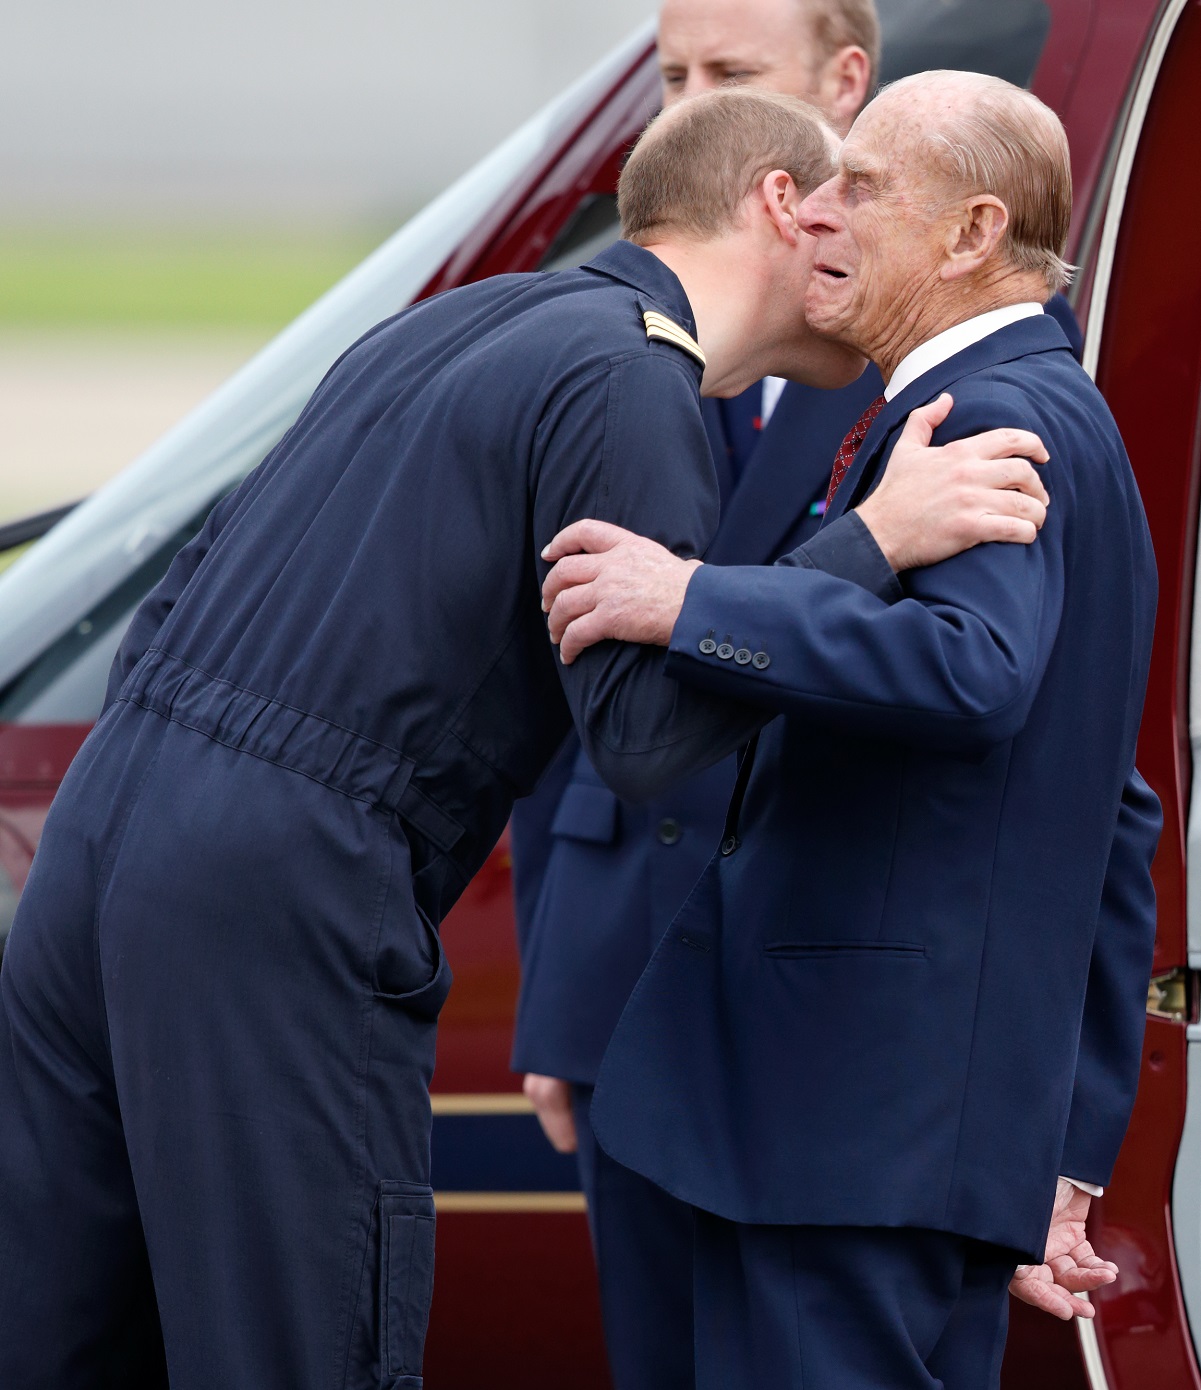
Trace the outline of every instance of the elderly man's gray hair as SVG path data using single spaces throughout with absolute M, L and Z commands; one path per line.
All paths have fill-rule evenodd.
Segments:
M 990 193 L 1004 203 L 1010 219 L 1002 248 L 1016 267 L 1042 274 L 1050 294 L 1065 288 L 1075 269 L 1064 260 L 1072 212 L 1072 187 L 1069 148 L 1064 128 L 1056 115 L 1034 95 L 998 78 L 975 73 L 927 72 L 891 84 L 890 90 L 946 84 L 950 78 L 954 86 L 971 93 L 973 100 L 939 118 L 923 139 L 923 153 L 955 194 Z

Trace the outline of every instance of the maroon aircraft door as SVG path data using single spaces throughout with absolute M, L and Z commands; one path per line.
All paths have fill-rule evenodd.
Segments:
M 1145 59 L 1143 77 L 1132 93 L 1126 133 L 1118 155 L 1110 205 L 1098 248 L 1086 356 L 1123 432 L 1145 502 L 1159 564 L 1160 598 L 1151 677 L 1139 746 L 1139 766 L 1164 803 L 1165 827 L 1154 870 L 1159 901 L 1155 969 L 1138 1102 L 1116 1174 L 1092 1221 L 1092 1239 L 1122 1270 L 1118 1283 L 1097 1295 L 1096 1326 L 1084 1336 L 1093 1390 L 1195 1390 L 1201 1383 L 1182 1294 L 1172 1223 L 1172 1189 L 1186 1108 L 1188 1025 L 1195 1021 L 1196 994 L 1188 968 L 1186 837 L 1191 771 L 1188 731 L 1188 679 L 1195 555 L 1201 384 L 1201 185 L 1187 166 L 1201 122 L 1201 4 L 1168 0 Z M 1195 1187 L 1201 1173 L 1180 1175 Z

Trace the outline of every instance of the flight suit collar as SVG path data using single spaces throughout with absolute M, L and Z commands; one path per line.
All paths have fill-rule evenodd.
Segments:
M 696 325 L 688 298 L 678 277 L 657 256 L 632 242 L 619 240 L 581 268 L 602 274 L 628 285 L 647 298 L 647 307 L 656 307 L 695 338 Z

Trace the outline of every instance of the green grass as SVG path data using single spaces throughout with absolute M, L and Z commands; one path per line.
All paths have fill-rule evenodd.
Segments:
M 147 230 L 45 230 L 0 228 L 0 328 L 112 327 L 117 328 L 279 328 L 286 324 L 379 244 L 386 233 L 190 232 Z

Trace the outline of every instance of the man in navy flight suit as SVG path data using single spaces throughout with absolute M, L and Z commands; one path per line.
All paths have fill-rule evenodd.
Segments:
M 1108 1182 L 1134 1098 L 1155 929 L 1150 864 L 1159 830 L 1158 804 L 1133 767 L 1154 619 L 1156 571 L 1142 507 L 1114 421 L 1040 301 L 1062 280 L 1071 202 L 1067 141 L 1056 117 L 1027 92 L 976 74 L 930 73 L 895 84 L 865 109 L 842 149 L 838 176 L 806 201 L 801 218 L 819 240 L 806 311 L 820 330 L 871 355 L 889 385 L 838 450 L 826 527 L 835 528 L 883 476 L 905 413 L 949 391 L 955 400 L 942 439 L 1017 418 L 1048 441 L 1049 518 L 1036 547 L 983 546 L 871 589 L 838 584 L 787 557 L 774 567 L 723 567 L 680 560 L 604 524 L 575 525 L 546 552 L 561 561 L 543 590 L 565 661 L 600 638 L 669 645 L 666 671 L 684 685 L 747 700 L 777 714 L 744 758 L 720 848 L 659 946 L 618 1024 L 596 1086 L 591 1119 L 604 1150 L 694 1207 L 696 1383 L 700 1390 L 771 1386 L 773 1390 L 984 1390 L 998 1383 L 1011 1275 L 1035 1302 L 1070 1317 L 1078 1290 L 1114 1277 L 1084 1240 L 1085 1190 Z M 1049 1286 L 1044 1251 L 1067 1288 Z
M 691 1210 L 640 1175 L 614 1162 L 596 1145 L 588 1119 L 592 1085 L 621 1010 L 664 931 L 718 844 L 735 777 L 736 758 L 727 759 L 642 804 L 617 797 L 570 736 L 536 793 L 516 803 L 511 824 L 516 913 L 523 972 L 512 1058 L 551 1142 L 564 1151 L 575 1150 L 593 1236 L 610 1370 L 618 1390 L 686 1390 L 692 1383 Z M 743 83 L 796 95 L 817 105 L 844 136 L 874 86 L 879 56 L 879 28 L 873 0 L 667 0 L 660 11 L 658 45 L 664 105 L 722 84 Z M 705 561 L 718 564 L 766 564 L 811 539 L 821 521 L 833 458 L 844 435 L 884 385 L 871 364 L 858 380 L 836 392 L 771 378 L 730 399 L 707 398 L 702 404 L 721 491 L 721 517 Z M 1052 302 L 1058 318 L 1080 342 L 1071 309 L 1060 294 Z
M 810 335 L 801 313 L 813 245 L 795 220 L 803 195 L 830 171 L 828 131 L 800 104 L 729 92 L 658 135 L 661 161 L 696 174 L 710 195 L 654 254 L 625 240 L 577 272 L 499 278 L 423 302 L 375 328 L 342 356 L 266 461 L 220 505 L 135 616 L 110 678 L 110 701 L 53 804 L 0 972 L 0 1378 L 4 1390 L 107 1386 L 133 1346 L 145 1363 L 121 1382 L 223 1390 L 419 1387 L 433 1255 L 429 1089 L 437 1015 L 450 981 L 436 928 L 573 722 L 594 763 L 623 795 L 647 795 L 731 750 L 761 722 L 759 711 L 663 680 L 661 654 L 614 644 L 561 671 L 539 610 L 540 548 L 567 522 L 593 513 L 646 532 L 683 556 L 703 552 L 716 520 L 717 492 L 699 408 L 699 387 L 730 394 L 772 370 L 835 385 L 859 371 L 860 355 Z M 802 561 L 854 576 L 949 553 L 990 536 L 1034 540 L 1046 493 L 1016 448 L 1046 458 L 1037 439 L 1001 430 L 971 449 L 924 450 L 936 412 L 920 411 L 910 431 L 908 480 L 811 544 Z M 979 483 L 973 498 L 950 497 L 933 459 Z

